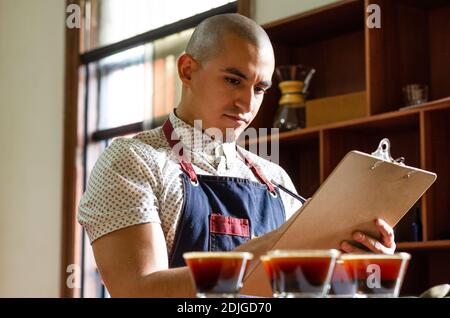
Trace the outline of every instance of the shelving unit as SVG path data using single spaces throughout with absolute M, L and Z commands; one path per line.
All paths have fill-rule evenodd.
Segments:
M 402 294 L 418 294 L 433 285 L 450 282 L 450 83 L 447 78 L 450 73 L 450 5 L 449 1 L 367 0 L 345 0 L 263 26 L 273 41 L 277 65 L 288 64 L 302 64 L 314 67 L 317 72 L 311 83 L 309 99 L 313 99 L 363 91 L 366 92 L 365 117 L 278 134 L 280 149 L 280 164 L 288 171 L 301 195 L 311 196 L 348 151 L 355 149 L 366 152 L 373 152 L 382 138 L 387 137 L 391 140 L 393 157 L 406 157 L 406 164 L 438 173 L 438 179 L 416 205 L 395 228 L 398 249 L 410 252 L 413 256 L 403 289 Z M 416 82 L 428 84 L 430 91 L 430 102 L 419 107 L 402 110 L 402 86 Z M 257 128 L 271 128 L 280 95 L 274 76 L 274 87 L 266 97 L 259 113 L 252 125 Z M 369 29 L 365 23 L 367 16 L 365 8 L 370 4 L 379 4 L 381 11 L 382 25 L 380 29 Z M 411 222 L 419 216 L 423 227 L 419 234 L 419 241 L 412 235 Z M 249 142 L 266 142 L 265 138 Z

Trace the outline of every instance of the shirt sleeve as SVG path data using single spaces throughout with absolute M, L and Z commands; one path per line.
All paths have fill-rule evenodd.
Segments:
M 97 161 L 91 173 L 86 190 L 79 203 L 78 216 L 78 221 L 85 229 L 91 242 L 113 231 L 138 224 L 153 222 L 160 223 L 158 201 L 154 191 L 158 188 L 156 166 L 152 166 L 152 162 L 145 158 L 140 148 L 139 141 L 127 138 L 122 138 L 114 141 L 102 154 Z

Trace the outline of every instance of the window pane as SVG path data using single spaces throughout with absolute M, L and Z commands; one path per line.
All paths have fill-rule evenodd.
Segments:
M 83 289 L 82 298 L 99 298 L 103 297 L 104 293 L 104 289 L 100 274 L 97 268 L 92 248 L 91 248 L 87 234 L 83 230 L 84 239 L 85 241 L 83 251 Z
M 176 106 L 181 97 L 181 82 L 178 77 L 177 64 L 177 58 L 183 53 L 189 39 L 195 29 L 191 29 L 158 40 L 154 42 L 154 51 L 153 96 L 153 117 L 157 118 L 169 114 Z
M 90 65 L 90 89 L 97 90 L 88 94 L 98 97 L 91 100 L 90 106 L 98 110 L 97 119 L 95 130 L 115 127 L 151 119 L 166 115 L 173 109 L 181 94 L 181 83 L 178 79 L 176 61 L 179 55 L 183 52 L 188 40 L 194 29 L 190 29 L 161 39 L 149 44 L 141 46 L 110 56 Z
M 118 0 L 88 0 L 85 6 L 86 24 L 83 37 L 84 41 L 83 46 L 86 51 L 116 42 L 127 38 L 189 17 L 196 14 L 207 11 L 233 1 L 227 0 L 196 0 L 192 1 L 180 0 L 134 0 L 130 1 Z
M 98 114 L 98 118 L 97 129 L 104 129 L 140 121 L 150 117 L 151 111 L 152 77 L 152 53 L 153 49 L 151 44 L 137 47 L 100 60 L 96 65 L 97 74 L 92 74 L 98 78 L 98 98 L 97 102 Z

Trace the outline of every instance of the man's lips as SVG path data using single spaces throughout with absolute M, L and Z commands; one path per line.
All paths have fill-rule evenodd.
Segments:
M 223 115 L 233 120 L 237 121 L 241 121 L 246 123 L 250 122 L 247 119 L 238 115 L 231 115 L 225 114 Z

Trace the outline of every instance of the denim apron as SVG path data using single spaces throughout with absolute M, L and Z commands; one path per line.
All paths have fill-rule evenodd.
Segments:
M 182 212 L 179 219 L 172 250 L 170 254 L 169 263 L 170 268 L 185 266 L 185 262 L 182 254 L 189 251 L 229 251 L 254 237 L 260 236 L 279 227 L 285 220 L 285 212 L 279 191 L 273 184 L 268 181 L 256 165 L 237 148 L 238 153 L 261 183 L 242 178 L 202 175 L 196 175 L 191 163 L 183 157 L 183 147 L 175 147 L 179 150 L 177 154 L 174 148 L 180 141 L 168 119 L 163 126 L 163 131 L 168 142 L 178 159 L 182 172 L 182 178 L 184 193 Z

